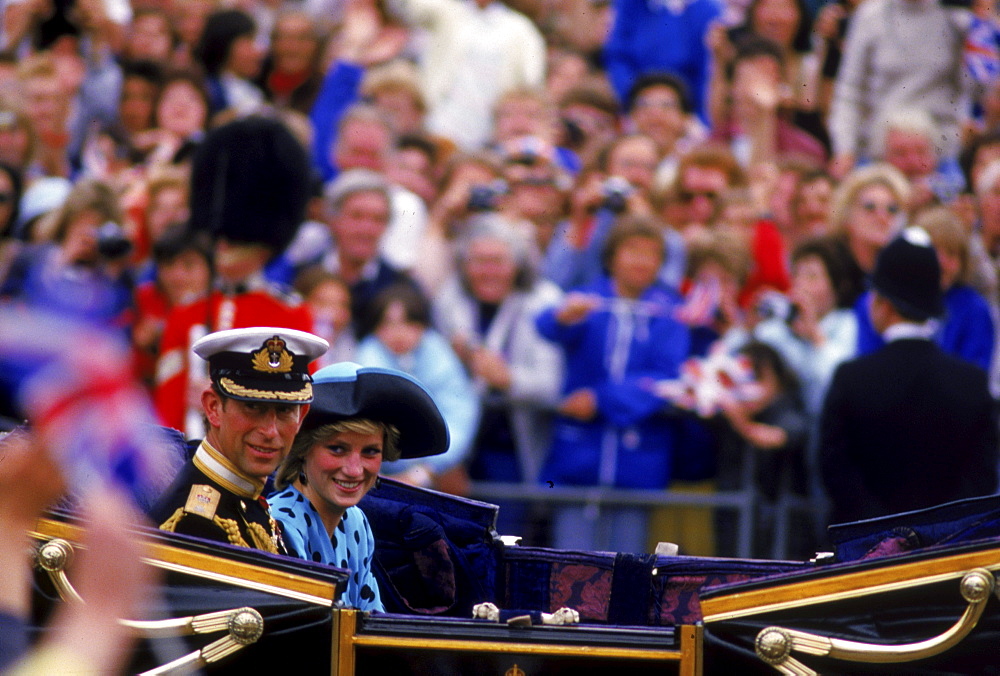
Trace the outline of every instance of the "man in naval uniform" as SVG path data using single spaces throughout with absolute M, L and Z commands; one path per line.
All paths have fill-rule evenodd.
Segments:
M 201 400 L 208 432 L 195 453 L 150 512 L 161 529 L 275 553 L 286 553 L 262 492 L 267 479 L 286 456 L 314 397 L 308 364 L 328 350 L 327 342 L 307 332 L 272 327 L 223 330 L 205 336 L 193 344 L 193 351 L 208 362 L 211 384 L 202 394 Z

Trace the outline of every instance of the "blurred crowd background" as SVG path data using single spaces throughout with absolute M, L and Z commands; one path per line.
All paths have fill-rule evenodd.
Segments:
M 187 348 L 206 332 L 257 324 L 312 330 L 332 343 L 322 364 L 345 360 L 406 370 L 430 388 L 450 427 L 451 451 L 424 462 L 387 463 L 385 472 L 412 483 L 498 502 L 486 486 L 506 482 L 499 530 L 536 545 L 642 551 L 670 539 L 690 553 L 806 557 L 821 543 L 824 505 L 814 440 L 826 388 L 837 365 L 882 344 L 866 316 L 866 282 L 879 251 L 907 224 L 926 228 L 939 256 L 948 311 L 935 337 L 945 350 L 982 367 L 996 387 L 995 333 L 1000 255 L 1000 24 L 991 0 L 961 6 L 935 0 L 461 0 L 2 0 L 0 55 L 0 296 L 5 304 L 43 304 L 120 329 L 133 345 L 135 375 L 150 389 L 163 423 L 197 439 L 202 433 L 198 399 L 208 379 Z M 754 511 L 751 551 L 736 548 L 742 526 L 733 510 L 697 506 L 716 495 Z M 651 495 L 692 494 L 691 506 L 663 506 Z M 634 491 L 636 500 L 605 501 L 599 489 Z M 548 487 L 578 491 L 559 503 L 544 499 Z M 11 402 L 0 402 L 9 423 L 18 417 Z

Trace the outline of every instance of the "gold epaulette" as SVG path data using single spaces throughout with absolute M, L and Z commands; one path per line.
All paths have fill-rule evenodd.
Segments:
M 213 520 L 221 500 L 221 492 L 210 485 L 192 485 L 187 501 L 183 509 L 186 513 L 198 515 L 210 520 Z
M 241 547 L 250 548 L 250 546 L 244 539 L 240 533 L 238 523 L 232 519 L 224 519 L 214 515 L 210 520 L 217 526 L 225 532 L 229 543 Z M 190 514 L 183 508 L 178 508 L 167 520 L 160 524 L 159 529 L 168 532 L 176 532 L 176 528 L 181 519 Z M 262 538 L 250 528 L 253 539 L 260 545 L 260 540 L 271 542 L 266 537 Z M 257 548 L 274 553 L 278 552 L 273 547 L 260 546 Z M 264 529 L 257 524 L 249 524 L 257 527 L 262 533 Z

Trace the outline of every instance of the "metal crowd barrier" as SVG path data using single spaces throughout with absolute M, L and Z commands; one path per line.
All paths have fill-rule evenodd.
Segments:
M 705 493 L 677 490 L 619 489 L 600 487 L 556 487 L 526 483 L 510 483 L 477 481 L 472 483 L 471 498 L 488 502 L 498 500 L 540 504 L 567 504 L 603 506 L 637 506 L 653 508 L 670 506 L 722 508 L 735 510 L 737 516 L 738 536 L 736 544 L 736 556 L 743 558 L 751 558 L 753 553 L 754 525 L 754 516 L 759 497 L 754 490 L 721 491 Z M 788 534 L 774 533 L 776 538 Z M 782 543 L 788 538 L 783 536 Z

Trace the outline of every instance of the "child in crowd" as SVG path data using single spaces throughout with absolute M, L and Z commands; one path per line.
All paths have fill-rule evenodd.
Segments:
M 745 314 L 739 305 L 739 294 L 748 276 L 751 264 L 749 253 L 740 234 L 728 228 L 720 228 L 699 234 L 692 242 L 688 253 L 687 286 L 683 307 L 678 311 L 678 318 L 691 328 L 691 355 L 704 356 L 712 344 L 720 339 L 731 351 L 746 339 Z
M 356 361 L 364 366 L 390 368 L 405 372 L 425 386 L 441 411 L 449 430 L 450 446 L 446 453 L 424 459 L 388 462 L 383 465 L 384 473 L 407 482 L 457 494 L 468 494 L 468 474 L 463 464 L 469 454 L 478 425 L 480 406 L 479 399 L 461 362 L 445 338 L 432 327 L 430 303 L 414 286 L 396 285 L 387 288 L 376 296 L 362 322 L 362 334 L 367 336 L 357 346 Z
M 168 315 L 173 308 L 188 304 L 206 295 L 210 287 L 212 274 L 212 258 L 211 247 L 206 233 L 191 233 L 184 224 L 177 224 L 167 228 L 153 244 L 153 279 L 138 284 L 134 292 L 135 316 L 132 332 L 138 378 L 151 387 L 154 382 L 156 361 L 160 354 L 159 343 Z
M 776 518 L 780 516 L 789 496 L 805 494 L 808 483 L 806 478 L 805 451 L 809 430 L 809 421 L 801 400 L 798 379 L 776 350 L 763 343 L 752 341 L 740 348 L 739 353 L 749 360 L 757 385 L 757 396 L 745 400 L 723 399 L 720 404 L 727 430 L 720 439 L 718 486 L 721 490 L 748 490 L 756 492 L 761 512 L 754 520 L 758 531 L 753 539 L 757 547 L 756 556 L 766 556 L 781 549 L 787 543 L 767 541 L 774 536 Z M 735 523 L 730 514 L 722 513 L 717 518 L 718 549 L 721 555 L 734 555 L 729 549 L 736 540 Z M 795 555 L 809 556 L 810 550 Z
M 296 277 L 294 288 L 299 293 L 310 310 L 314 321 L 313 333 L 327 340 L 330 345 L 330 349 L 315 362 L 320 367 L 344 361 L 354 361 L 357 342 L 352 329 L 351 296 L 349 287 L 343 279 L 319 266 L 314 266 L 303 271 Z

